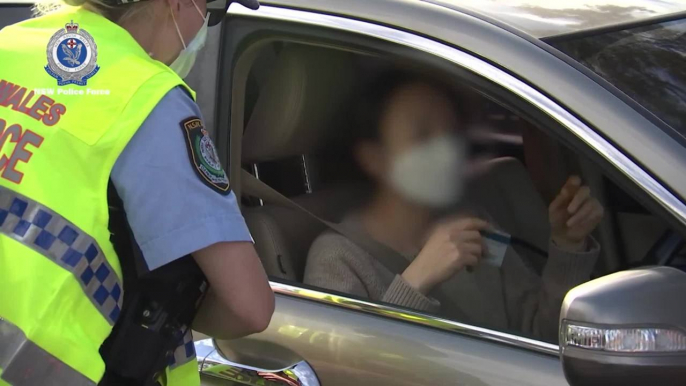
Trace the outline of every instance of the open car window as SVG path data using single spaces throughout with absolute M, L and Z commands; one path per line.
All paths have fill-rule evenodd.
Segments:
M 668 241 L 684 246 L 679 234 L 673 233 L 663 219 L 651 213 L 600 171 L 598 165 L 585 154 L 588 149 L 576 148 L 549 135 L 559 127 L 543 125 L 509 106 L 512 102 L 482 96 L 488 91 L 467 85 L 458 77 L 428 65 L 384 55 L 365 55 L 334 48 L 280 41 L 261 48 L 247 79 L 245 114 L 247 119 L 242 151 L 243 167 L 292 200 L 329 221 L 362 227 L 356 216 L 372 201 L 379 183 L 390 180 L 393 169 L 383 166 L 395 158 L 383 156 L 389 149 L 375 146 L 365 167 L 360 161 L 359 141 L 378 140 L 373 115 L 358 115 L 359 105 L 384 107 L 370 99 L 387 74 L 401 68 L 427 74 L 456 92 L 426 90 L 426 98 L 437 98 L 427 108 L 443 103 L 446 109 L 460 111 L 461 118 L 455 130 L 468 144 L 465 161 L 469 170 L 462 201 L 438 214 L 437 219 L 466 214 L 486 219 L 507 241 L 493 244 L 488 258 L 470 272 L 461 269 L 450 281 L 448 301 L 431 291 L 419 295 L 380 262 L 371 251 L 347 241 L 301 213 L 246 196 L 244 214 L 270 277 L 301 283 L 319 290 L 391 305 L 553 343 L 557 341 L 558 310 L 566 291 L 583 282 L 626 268 L 657 263 L 678 265 L 680 251 L 662 252 L 660 247 Z M 551 242 L 551 227 L 548 208 L 570 176 L 579 176 L 605 210 L 605 217 L 598 223 L 581 250 L 571 253 Z M 390 141 L 404 152 L 431 143 L 436 152 L 459 151 L 445 135 L 433 135 L 452 115 L 441 121 L 430 115 L 446 113 L 440 109 L 421 115 L 400 117 L 385 129 Z M 430 161 L 428 170 L 418 166 L 424 156 L 405 158 L 406 169 L 391 182 L 394 189 L 411 189 L 403 183 L 422 174 L 439 174 L 439 178 L 425 180 L 424 193 L 436 193 L 449 179 L 452 170 L 441 169 L 452 154 Z M 421 228 L 417 244 L 400 251 L 412 262 L 422 252 L 433 225 Z M 410 222 L 415 220 L 398 209 L 395 222 Z M 416 130 L 399 126 L 422 115 Z M 432 200 L 442 198 L 414 193 L 414 199 Z M 415 105 L 411 103 L 395 111 L 400 114 Z M 306 84 L 294 94 L 293 84 Z M 433 159 L 433 150 L 422 154 Z M 377 165 L 380 175 L 372 176 Z M 441 96 L 455 97 L 447 102 Z

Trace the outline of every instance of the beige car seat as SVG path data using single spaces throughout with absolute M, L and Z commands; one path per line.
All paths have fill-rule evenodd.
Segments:
M 331 121 L 339 109 L 351 94 L 353 83 L 353 54 L 311 46 L 290 44 L 284 46 L 277 59 L 272 64 L 270 73 L 261 89 L 245 131 L 243 139 L 242 158 L 243 164 L 258 165 L 263 162 L 310 155 L 331 139 L 335 127 Z M 268 274 L 273 277 L 301 281 L 309 247 L 316 236 L 324 230 L 322 226 L 302 214 L 289 209 L 271 205 L 243 208 L 245 219 L 255 241 L 255 246 Z M 354 194 L 347 188 L 337 188 L 329 190 L 325 188 L 319 192 L 290 198 L 314 213 L 331 221 L 337 221 L 353 203 Z M 295 174 L 292 178 L 301 178 Z

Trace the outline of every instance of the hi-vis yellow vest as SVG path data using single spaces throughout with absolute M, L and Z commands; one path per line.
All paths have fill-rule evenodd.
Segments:
M 152 59 L 124 29 L 96 14 L 77 8 L 70 8 L 8 27 L 0 31 L 0 385 L 96 385 L 102 377 L 105 367 L 98 350 L 111 331 L 121 310 L 123 295 L 121 266 L 109 239 L 107 189 L 110 173 L 118 156 L 155 106 L 170 89 L 179 86 L 187 87 L 179 77 L 165 65 Z M 174 354 L 169 356 L 170 366 L 162 379 L 168 386 L 200 384 L 190 332 Z

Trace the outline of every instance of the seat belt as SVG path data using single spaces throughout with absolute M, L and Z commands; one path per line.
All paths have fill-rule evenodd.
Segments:
M 322 224 L 345 237 L 366 252 L 377 259 L 383 266 L 394 274 L 402 274 L 411 262 L 394 250 L 374 240 L 362 231 L 325 220 L 291 200 L 241 168 L 241 180 L 243 193 L 254 196 L 272 204 L 292 209 L 307 215 L 312 219 Z M 439 284 L 430 295 L 440 302 L 442 306 L 452 305 L 452 312 L 462 323 L 469 323 L 469 318 L 448 295 L 443 286 Z

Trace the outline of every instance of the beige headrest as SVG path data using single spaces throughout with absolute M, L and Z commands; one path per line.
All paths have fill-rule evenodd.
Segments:
M 274 64 L 269 79 L 260 91 L 259 96 L 245 132 L 243 142 L 243 162 L 256 163 L 304 154 L 310 154 L 333 134 L 335 127 L 331 122 L 341 105 L 350 95 L 353 83 L 352 54 L 340 51 L 311 46 L 293 44 L 285 47 Z

